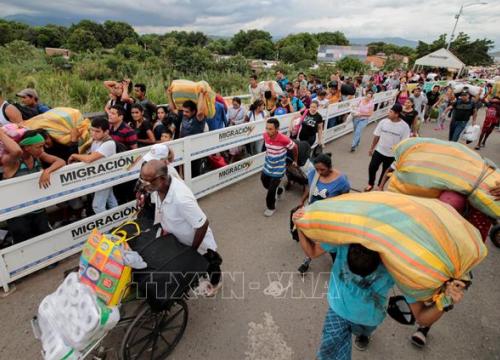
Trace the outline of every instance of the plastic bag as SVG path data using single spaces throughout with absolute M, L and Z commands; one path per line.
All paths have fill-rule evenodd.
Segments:
M 481 130 L 479 125 L 469 125 L 465 130 L 462 135 L 463 139 L 468 143 L 474 142 L 478 140 L 480 135 Z
M 50 353 L 68 352 L 68 348 L 80 351 L 85 350 L 94 341 L 98 339 L 111 329 L 118 323 L 120 315 L 117 307 L 107 308 L 97 297 L 93 290 L 80 282 L 76 273 L 70 273 L 55 292 L 45 297 L 39 306 L 38 313 L 39 324 L 42 331 L 42 344 L 45 349 L 52 349 Z

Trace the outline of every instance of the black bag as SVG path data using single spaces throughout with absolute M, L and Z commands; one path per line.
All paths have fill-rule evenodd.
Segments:
M 137 221 L 141 228 L 141 236 L 128 242 L 132 250 L 137 251 L 148 265 L 146 269 L 134 269 L 132 273 L 132 281 L 137 284 L 139 292 L 147 301 L 154 311 L 159 311 L 165 309 L 176 299 L 182 298 L 187 291 L 197 283 L 199 277 L 205 274 L 208 268 L 208 261 L 193 248 L 180 243 L 173 234 L 156 238 L 157 233 L 160 228 L 159 224 L 152 227 L 152 219 L 142 216 Z

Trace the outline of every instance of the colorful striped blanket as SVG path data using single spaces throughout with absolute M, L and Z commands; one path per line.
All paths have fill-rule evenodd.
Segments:
M 53 139 L 61 144 L 66 145 L 70 144 L 71 138 L 71 130 L 77 128 L 81 134 L 79 142 L 79 152 L 82 154 L 91 143 L 90 130 L 90 119 L 85 119 L 80 111 L 72 108 L 58 107 L 25 121 L 25 126 L 30 129 L 45 129 Z
M 205 81 L 194 82 L 187 80 L 175 80 L 171 82 L 172 97 L 178 109 L 182 109 L 182 105 L 185 101 L 190 100 L 197 104 L 198 103 L 200 91 L 203 89 L 208 92 L 204 97 L 206 105 L 207 112 L 205 114 L 206 118 L 211 118 L 215 116 L 215 92 L 211 88 L 209 84 Z
M 468 200 L 474 208 L 493 218 L 500 218 L 500 202 L 495 200 L 489 193 L 490 188 L 494 186 L 496 182 L 500 182 L 500 170 L 490 161 L 482 158 L 478 153 L 459 143 L 427 138 L 411 138 L 402 142 L 395 148 L 396 168 L 389 183 L 388 190 L 394 192 L 417 196 L 432 198 L 438 198 L 442 190 L 450 190 L 469 196 Z
M 441 293 L 445 282 L 451 279 L 469 280 L 468 272 L 487 255 L 487 250 L 478 231 L 450 206 L 436 199 L 429 199 L 388 192 L 371 192 L 346 194 L 330 199 L 319 201 L 307 207 L 304 216 L 296 222 L 297 228 L 313 241 L 334 244 L 346 244 L 357 243 L 379 253 L 384 264 L 400 288 L 405 294 L 422 301 L 430 300 Z

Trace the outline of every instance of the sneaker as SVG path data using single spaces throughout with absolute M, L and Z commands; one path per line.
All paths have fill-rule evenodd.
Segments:
M 356 148 L 355 147 L 351 147 L 350 152 L 352 152 L 350 153 L 355 152 Z
M 282 186 L 280 186 L 277 188 L 276 195 L 276 199 L 278 200 L 282 200 L 283 198 L 283 194 L 285 190 L 286 189 Z
M 276 210 L 275 209 L 271 210 L 272 209 L 266 209 L 264 212 L 264 216 L 269 217 L 270 217 L 274 214 Z
M 222 282 L 221 280 L 218 284 L 214 285 L 210 283 L 209 282 L 208 288 L 205 295 L 207 297 L 214 297 L 222 286 Z
M 416 347 L 421 348 L 425 347 L 427 334 L 429 329 L 427 328 L 418 328 L 416 332 L 411 336 L 411 343 L 416 346 Z
M 309 269 L 311 260 L 310 258 L 306 258 L 300 266 L 299 265 L 298 271 L 301 275 L 302 274 L 306 273 Z
M 368 336 L 364 335 L 359 335 L 355 337 L 354 345 L 357 350 L 361 351 L 365 351 L 369 345 L 370 339 Z
M 204 278 L 199 281 L 199 285 L 194 289 L 193 290 L 194 295 L 199 296 L 207 296 L 208 292 L 209 293 L 211 285 L 208 279 Z

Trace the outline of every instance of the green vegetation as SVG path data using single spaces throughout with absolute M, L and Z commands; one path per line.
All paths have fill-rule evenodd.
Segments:
M 350 75 L 355 75 L 366 71 L 367 67 L 357 59 L 346 58 L 333 65 L 322 65 L 314 70 L 309 69 L 316 61 L 317 48 L 321 44 L 350 45 L 342 32 L 304 33 L 293 34 L 274 42 L 270 33 L 262 30 L 240 31 L 230 39 L 212 39 L 200 32 L 173 31 L 162 35 L 152 34 L 138 35 L 129 24 L 115 21 L 107 21 L 101 24 L 88 20 L 84 20 L 68 28 L 54 25 L 32 27 L 18 22 L 0 20 L 0 88 L 6 97 L 13 100 L 16 92 L 25 87 L 35 87 L 41 95 L 41 101 L 53 106 L 70 106 L 86 111 L 97 111 L 102 109 L 107 98 L 107 92 L 102 84 L 102 80 L 127 78 L 147 84 L 149 98 L 158 103 L 166 102 L 164 88 L 174 79 L 183 78 L 197 81 L 203 79 L 209 82 L 214 90 L 225 96 L 246 92 L 249 76 L 252 72 L 248 59 L 280 60 L 278 68 L 282 69 L 292 81 L 300 70 L 313 75 L 326 82 L 333 71 L 339 70 Z M 471 41 L 467 35 L 461 33 L 452 44 L 452 50 L 468 64 L 486 64 L 492 61 L 486 53 L 492 46 L 492 42 L 486 39 Z M 443 46 L 445 39 L 444 35 L 431 44 L 420 43 L 416 50 L 382 43 L 369 44 L 369 54 L 383 52 L 387 55 L 400 54 L 414 59 Z M 69 60 L 58 56 L 48 58 L 42 50 L 46 47 L 70 48 L 74 52 Z M 258 69 L 260 79 L 274 79 L 274 70 Z M 228 58 L 219 58 L 213 55 L 232 55 Z M 399 66 L 395 61 L 390 66 Z

